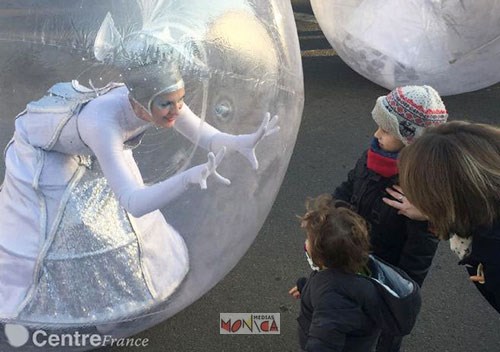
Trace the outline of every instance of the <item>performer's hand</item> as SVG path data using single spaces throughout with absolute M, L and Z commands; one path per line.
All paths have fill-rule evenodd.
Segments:
M 294 298 L 296 299 L 300 299 L 300 291 L 299 291 L 297 286 L 294 286 L 294 287 L 290 289 L 288 293 Z
M 211 152 L 208 153 L 208 159 L 207 163 L 199 165 L 185 171 L 184 179 L 184 183 L 186 186 L 190 184 L 199 184 L 201 189 L 207 189 L 207 179 L 210 175 L 214 176 L 216 181 L 223 184 L 228 185 L 231 183 L 229 179 L 223 177 L 217 172 L 217 168 L 221 162 L 224 156 L 226 148 L 223 148 L 215 154 Z
M 267 112 L 260 126 L 256 132 L 250 134 L 236 135 L 221 133 L 214 136 L 212 142 L 212 150 L 217 150 L 217 146 L 225 146 L 229 149 L 236 150 L 246 158 L 254 170 L 258 169 L 259 164 L 255 153 L 255 149 L 259 142 L 266 137 L 278 132 L 280 128 L 277 124 L 279 119 L 277 115 L 276 115 L 271 118 L 270 112 Z
M 401 187 L 395 184 L 392 188 L 386 188 L 386 190 L 395 200 L 387 198 L 382 198 L 383 201 L 390 206 L 398 210 L 398 214 L 403 215 L 413 220 L 422 221 L 426 221 L 429 219 L 423 214 L 411 203 L 408 200 L 405 196 Z

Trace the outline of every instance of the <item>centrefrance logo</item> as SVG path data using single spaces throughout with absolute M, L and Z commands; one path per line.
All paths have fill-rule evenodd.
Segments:
M 145 338 L 115 338 L 111 335 L 103 335 L 95 333 L 81 333 L 77 331 L 70 333 L 50 333 L 42 329 L 37 329 L 31 334 L 28 328 L 21 325 L 13 324 L 4 324 L 4 330 L 7 341 L 12 347 L 22 347 L 30 342 L 36 347 L 50 347 L 54 348 L 61 347 L 102 347 L 106 346 L 129 347 L 137 347 L 141 348 L 149 346 L 149 339 Z
M 220 334 L 280 334 L 280 313 L 220 313 Z

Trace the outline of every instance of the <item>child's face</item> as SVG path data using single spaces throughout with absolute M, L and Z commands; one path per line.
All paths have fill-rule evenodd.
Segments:
M 387 152 L 398 152 L 404 147 L 404 143 L 401 140 L 390 134 L 386 131 L 379 127 L 375 133 L 374 132 L 374 136 L 378 141 L 379 145 L 381 149 Z
M 305 244 L 305 249 L 308 254 L 311 255 L 310 252 L 310 245 L 308 236 L 306 239 Z
M 304 245 L 306 253 L 306 257 L 309 264 L 312 270 L 318 271 L 319 270 L 324 269 L 324 267 L 320 265 L 319 266 L 315 263 L 313 261 L 311 255 L 310 249 L 310 245 L 309 236 L 308 236 L 305 242 L 305 245 Z

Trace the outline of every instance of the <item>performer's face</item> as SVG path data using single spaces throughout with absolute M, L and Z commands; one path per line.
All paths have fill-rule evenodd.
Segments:
M 151 108 L 152 122 L 156 125 L 160 127 L 169 128 L 173 127 L 179 115 L 179 113 L 182 108 L 184 103 L 185 90 L 186 89 L 182 88 L 178 90 L 173 92 L 163 94 L 156 97 L 151 104 Z

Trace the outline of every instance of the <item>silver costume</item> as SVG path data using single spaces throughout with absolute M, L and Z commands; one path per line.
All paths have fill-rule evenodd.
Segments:
M 127 88 L 119 84 L 111 84 L 100 90 L 91 90 L 74 83 L 56 84 L 42 100 L 28 104 L 27 108 L 16 120 L 16 131 L 5 152 L 6 172 L 0 196 L 0 321 L 54 325 L 63 324 L 96 324 L 120 321 L 142 313 L 169 297 L 184 279 L 189 267 L 187 249 L 183 239 L 165 220 L 159 209 L 134 217 L 122 204 L 119 185 L 110 186 L 109 181 L 96 158 L 103 141 L 93 141 L 92 133 L 84 134 L 82 116 L 88 115 L 86 122 L 99 121 L 99 128 L 113 132 L 118 137 L 109 141 L 123 156 L 126 166 L 140 186 L 143 181 L 130 151 L 150 125 L 136 117 L 129 102 Z M 92 111 L 99 111 L 99 116 L 92 115 Z M 120 173 L 113 178 L 120 179 Z

